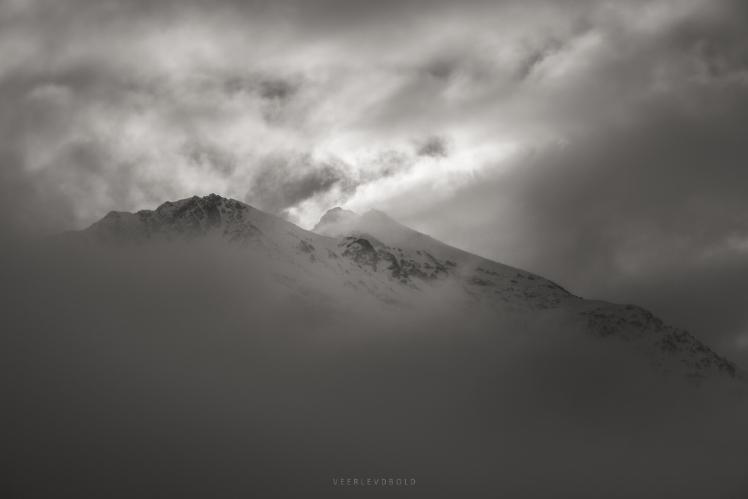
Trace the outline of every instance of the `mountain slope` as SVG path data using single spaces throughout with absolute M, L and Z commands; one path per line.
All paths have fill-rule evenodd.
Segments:
M 587 332 L 590 336 L 618 341 L 662 371 L 680 374 L 699 379 L 715 376 L 736 377 L 735 366 L 718 355 L 687 332 L 667 325 L 642 308 L 580 299 L 546 278 L 459 250 L 400 224 L 382 212 L 371 211 L 362 215 L 336 208 L 325 214 L 312 232 L 243 203 L 213 194 L 164 203 L 154 210 L 143 210 L 136 213 L 112 212 L 77 235 L 87 240 L 119 245 L 200 241 L 228 242 L 247 252 L 248 258 L 266 268 L 276 282 L 314 304 L 345 308 L 365 301 L 387 310 L 452 306 L 461 307 L 466 315 L 478 310 L 499 316 L 524 313 L 529 317 L 549 317 L 554 321 Z

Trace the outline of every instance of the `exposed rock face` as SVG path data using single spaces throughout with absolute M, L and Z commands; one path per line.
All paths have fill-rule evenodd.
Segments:
M 259 236 L 263 232 L 250 221 L 250 212 L 254 210 L 247 205 L 238 201 L 212 194 L 203 198 L 196 196 L 175 202 L 165 202 L 154 210 L 143 210 L 133 213 L 112 211 L 87 230 L 97 238 L 104 240 L 127 242 L 141 242 L 148 239 L 158 238 L 169 239 L 202 236 L 214 230 L 221 230 L 229 240 L 240 240 Z
M 623 342 L 646 357 L 661 371 L 680 373 L 696 379 L 714 375 L 734 377 L 739 374 L 734 365 L 708 348 L 689 333 L 669 326 L 643 308 L 580 299 L 550 280 L 522 270 L 488 260 L 447 245 L 398 223 L 382 212 L 372 211 L 361 215 L 339 208 L 328 210 L 312 233 L 238 201 L 212 194 L 162 204 L 154 210 L 143 210 L 136 213 L 112 212 L 78 235 L 84 239 L 113 244 L 144 244 L 150 241 L 182 241 L 213 238 L 246 249 L 250 258 L 271 269 L 280 284 L 300 291 L 303 297 L 324 296 L 327 303 L 351 303 L 356 300 L 372 299 L 386 306 L 411 306 L 430 294 L 449 296 L 450 305 L 465 306 L 465 314 L 474 306 L 502 313 L 559 313 L 578 322 L 580 328 L 601 339 Z
M 601 337 L 615 337 L 632 343 L 650 357 L 654 364 L 666 371 L 683 370 L 688 377 L 699 379 L 706 377 L 709 372 L 719 372 L 734 378 L 737 369 L 731 362 L 717 354 L 686 331 L 665 324 L 650 312 L 636 305 L 624 305 L 602 304 L 579 313 L 587 320 L 588 328 L 592 333 Z

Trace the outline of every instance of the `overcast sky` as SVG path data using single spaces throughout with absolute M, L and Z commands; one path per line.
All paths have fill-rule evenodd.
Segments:
M 131 210 L 154 207 L 164 201 L 213 192 L 240 199 L 309 228 L 327 208 L 339 205 L 358 211 L 375 207 L 437 238 L 488 257 L 544 274 L 581 295 L 646 305 L 671 322 L 690 329 L 732 358 L 748 360 L 748 98 L 748 4 L 739 0 L 523 1 L 296 1 L 0 0 L 0 147 L 3 223 L 15 229 L 45 231 L 84 227 L 112 209 Z

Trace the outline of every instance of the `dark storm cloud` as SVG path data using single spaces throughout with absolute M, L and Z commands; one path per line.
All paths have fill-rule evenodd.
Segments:
M 345 165 L 334 162 L 317 163 L 307 155 L 287 157 L 275 155 L 266 159 L 262 168 L 253 180 L 251 189 L 246 196 L 247 202 L 269 212 L 278 214 L 284 210 L 312 197 L 316 194 L 330 190 L 334 186 L 338 186 L 344 191 L 348 191 L 352 188 L 351 181 L 344 169 Z
M 430 75 L 438 79 L 445 80 L 452 76 L 456 68 L 456 64 L 455 61 L 440 58 L 427 64 L 424 69 Z
M 403 172 L 412 166 L 412 157 L 397 151 L 384 151 L 370 162 L 367 169 L 361 172 L 352 169 L 350 165 L 338 158 L 319 160 L 308 154 L 274 154 L 260 160 L 261 166 L 250 182 L 251 186 L 245 197 L 246 203 L 275 214 L 284 214 L 286 210 L 315 197 L 335 189 L 338 200 L 344 200 L 351 196 L 358 187 Z
M 531 47 L 528 52 L 519 63 L 516 71 L 518 78 L 522 80 L 529 77 L 532 73 L 534 69 L 538 67 L 541 63 L 549 57 L 559 52 L 563 46 L 563 41 L 555 39 L 550 39 L 542 45 L 538 47 Z
M 417 153 L 419 156 L 423 156 L 439 158 L 443 158 L 449 156 L 449 146 L 448 141 L 445 137 L 437 136 L 431 136 L 426 139 L 418 146 Z
M 295 89 L 293 85 L 287 81 L 280 79 L 273 80 L 266 80 L 262 82 L 261 89 L 261 94 L 264 99 L 275 99 L 284 100 L 289 98 L 294 93 Z

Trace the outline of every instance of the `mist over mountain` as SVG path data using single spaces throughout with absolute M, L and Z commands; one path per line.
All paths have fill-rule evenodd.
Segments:
M 505 313 L 556 314 L 559 322 L 567 322 L 600 338 L 611 337 L 648 356 L 654 365 L 665 371 L 673 371 L 697 379 L 715 375 L 736 376 L 736 368 L 688 333 L 666 325 L 647 311 L 634 305 L 623 306 L 597 301 L 580 299 L 555 283 L 536 275 L 488 260 L 447 245 L 398 223 L 381 211 L 372 210 L 360 215 L 338 208 L 328 211 L 311 232 L 238 201 L 213 195 L 163 203 L 153 211 L 145 210 L 134 213 L 112 212 L 77 236 L 100 242 L 126 244 L 212 239 L 239 245 L 246 250 L 246 259 L 270 271 L 275 280 L 291 292 L 304 294 L 313 306 L 322 303 L 347 307 L 372 302 L 374 306 L 389 305 L 397 312 L 402 308 L 462 307 L 468 315 L 474 310 L 500 316 Z
M 11 408 L 4 417 L 12 431 L 7 443 L 10 497 L 47 497 L 59 495 L 122 497 L 204 497 L 336 495 L 434 497 L 509 495 L 513 497 L 737 497 L 748 489 L 744 474 L 748 445 L 743 427 L 748 408 L 740 370 L 686 332 L 669 327 L 639 307 L 586 300 L 537 275 L 472 255 L 405 227 L 379 211 L 358 214 L 333 211 L 313 233 L 233 199 L 212 195 L 184 199 L 134 213 L 112 212 L 87 229 L 40 241 L 13 241 L 5 247 L 8 264 L 2 268 L 2 294 L 9 334 L 4 337 L 5 392 Z M 332 482 L 339 477 L 413 479 L 414 487 L 338 487 Z
M 739 499 L 748 498 L 748 382 L 748 191 L 748 3 L 744 0 L 271 0 L 54 0 L 0 0 L 0 425 L 3 429 L 1 498 L 252 498 L 299 497 Z

